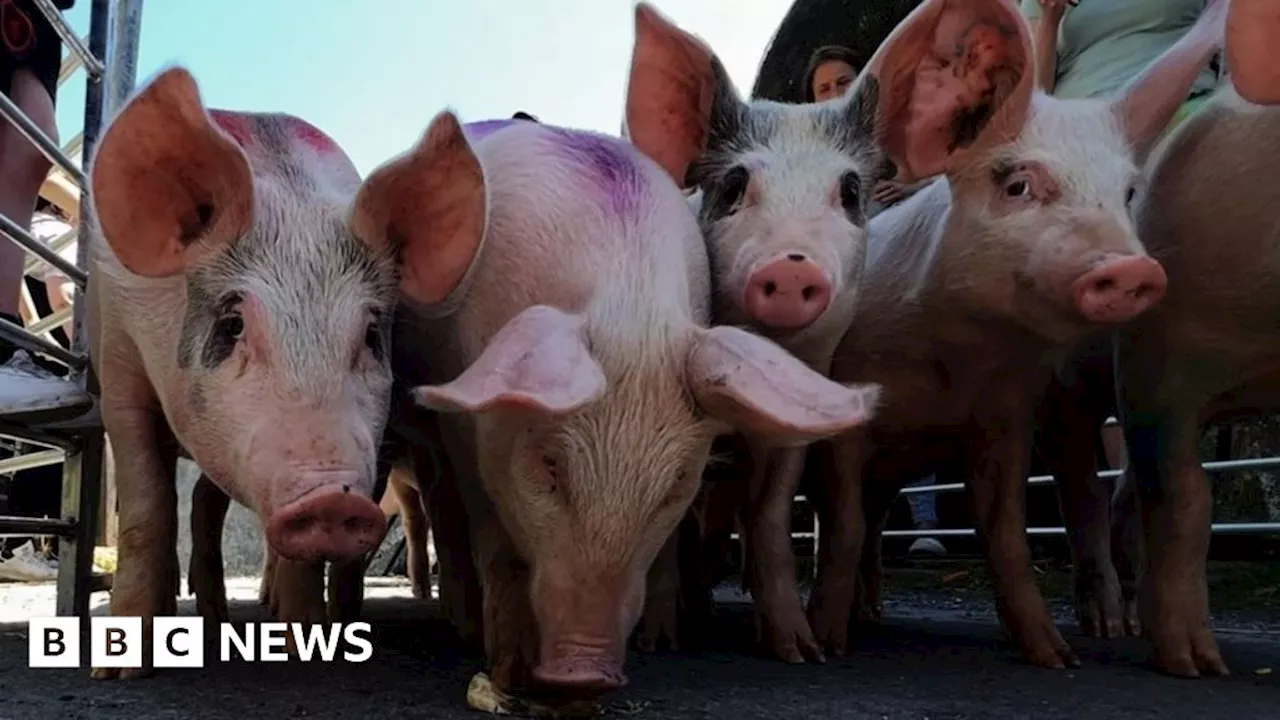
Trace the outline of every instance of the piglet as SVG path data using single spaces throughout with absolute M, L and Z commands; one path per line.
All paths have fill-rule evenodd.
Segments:
M 142 617 L 148 632 L 154 615 L 173 615 L 177 587 L 175 457 L 185 451 L 227 495 L 257 512 L 273 549 L 290 562 L 356 558 L 380 541 L 386 520 L 370 497 L 391 382 L 389 328 L 396 295 L 396 264 L 387 248 L 363 243 L 345 227 L 345 213 L 361 180 L 349 159 L 325 134 L 295 116 L 206 110 L 193 77 L 180 67 L 162 72 L 133 96 L 103 133 L 90 169 L 94 219 L 104 242 L 94 242 L 87 297 L 91 357 L 102 386 L 101 408 L 116 463 L 120 518 L 119 564 L 111 597 L 111 614 Z M 132 677 L 150 672 L 149 640 L 142 669 L 94 668 L 95 678 Z
M 854 313 L 863 275 L 868 211 L 874 183 L 899 169 L 908 174 L 941 164 L 954 145 L 971 143 L 973 134 L 1010 110 L 1002 103 L 1009 93 L 957 94 L 936 98 L 925 114 L 911 103 L 915 73 L 938 73 L 932 48 L 907 30 L 891 37 L 843 98 L 820 104 L 795 105 L 759 100 L 744 104 L 714 52 L 643 3 L 637 11 L 636 40 L 627 105 L 627 130 L 637 146 L 662 162 L 672 175 L 696 190 L 693 201 L 710 253 L 716 322 L 743 326 L 780 344 L 816 372 L 825 374 Z M 795 580 L 796 568 L 790 538 L 791 509 L 805 461 L 804 447 L 778 448 L 757 440 L 751 443 L 750 479 L 744 516 L 751 590 L 764 639 L 773 653 L 787 662 L 823 661 L 823 651 L 809 627 Z M 987 29 L 978 31 L 982 43 L 996 42 Z
M 1249 99 L 1272 103 L 1278 98 L 1273 82 L 1276 17 L 1273 4 L 1232 1 L 1226 43 L 1233 87 L 1222 87 L 1204 108 L 1180 124 L 1152 161 L 1147 186 L 1134 205 L 1137 229 L 1153 256 L 1163 264 L 1176 293 L 1117 336 L 1116 367 L 1120 407 L 1130 458 L 1129 470 L 1117 491 L 1122 526 L 1134 541 L 1120 546 L 1129 553 L 1121 567 L 1138 583 L 1137 609 L 1143 631 L 1152 643 L 1154 667 L 1181 678 L 1229 673 L 1210 626 L 1206 562 L 1210 544 L 1213 503 L 1210 482 L 1200 465 L 1198 443 L 1207 425 L 1280 409 L 1280 237 L 1275 233 L 1279 196 L 1273 180 L 1280 158 L 1280 107 L 1254 104 Z M 1237 24 L 1257 11 L 1252 28 Z
M 376 170 L 366 181 L 354 206 L 352 226 L 369 244 L 407 243 L 403 309 L 397 313 L 394 371 L 421 405 L 442 412 L 443 440 L 465 498 L 484 595 L 483 632 L 493 679 L 503 688 L 528 682 L 591 693 L 624 685 L 625 639 L 641 615 L 647 569 L 693 500 L 715 435 L 746 430 L 782 444 L 799 444 L 847 430 L 866 420 L 875 404 L 875 387 L 835 385 L 769 341 L 734 327 L 710 327 L 710 288 L 705 247 L 698 225 L 668 168 L 617 138 L 529 122 L 495 121 L 461 127 L 452 112 L 443 112 L 413 149 Z
M 1000 617 L 1027 661 L 1046 668 L 1077 664 L 1077 659 L 1056 628 L 1031 575 L 1025 529 L 1024 497 L 1034 411 L 1055 363 L 1096 329 L 1123 327 L 1162 300 L 1168 281 L 1161 264 L 1146 253 L 1128 211 L 1140 181 L 1139 169 L 1221 37 L 1222 7 L 1206 12 L 1184 40 L 1159 58 L 1115 100 L 1059 100 L 1034 91 L 1029 27 L 1014 7 L 1002 0 L 928 0 L 904 20 L 888 42 L 905 41 L 924 47 L 927 59 L 899 78 L 910 87 L 911 116 L 934 127 L 948 151 L 944 162 L 911 169 L 944 176 L 917 195 L 871 220 L 865 285 L 850 328 L 835 355 L 833 379 L 862 378 L 884 385 L 887 402 L 871 424 L 836 439 L 833 481 L 824 494 L 819 574 L 810 607 L 819 641 L 844 647 L 864 539 L 864 511 L 878 528 L 901 481 L 958 457 L 964 464 L 977 525 L 996 584 Z M 934 111 L 956 96 L 985 99 L 989 123 L 978 131 Z M 879 507 L 864 506 L 864 497 L 878 498 Z

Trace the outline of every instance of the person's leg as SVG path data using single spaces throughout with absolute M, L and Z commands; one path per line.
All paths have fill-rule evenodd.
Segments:
M 915 530 L 935 530 L 938 526 L 936 503 L 937 497 L 935 492 L 908 493 L 907 496 Z M 908 552 L 912 554 L 928 554 L 941 555 L 946 553 L 945 547 L 936 537 L 918 537 L 910 546 Z M 904 487 L 918 487 L 936 484 L 936 475 L 932 474 L 918 477 Z
M 33 417 L 55 408 L 72 407 L 72 416 L 91 408 L 91 399 L 75 384 L 58 377 L 64 370 L 54 362 L 43 362 L 6 341 L 0 340 L 0 415 Z M 30 228 L 40 188 L 50 170 L 50 162 L 10 123 L 0 120 L 0 212 L 25 230 Z M 21 66 L 8 72 L 7 95 L 39 129 L 56 142 L 57 136 L 53 98 L 50 87 L 56 87 L 57 65 L 46 67 L 51 62 L 60 62 L 60 47 L 49 41 L 49 36 L 56 37 L 37 11 L 32 11 L 32 20 L 42 27 L 36 33 L 36 41 L 46 45 L 26 55 L 37 67 Z M 0 317 L 14 324 L 23 325 L 19 312 L 20 291 L 24 272 L 25 252 L 15 244 L 3 238 L 0 242 Z M 0 61 L 10 63 L 15 59 L 5 54 Z

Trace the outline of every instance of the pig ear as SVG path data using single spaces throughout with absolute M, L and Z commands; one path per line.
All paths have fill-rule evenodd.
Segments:
M 1280 5 L 1273 0 L 1231 0 L 1226 21 L 1226 57 L 1232 83 L 1243 98 L 1253 103 L 1265 105 L 1280 104 L 1280 66 L 1274 60 L 1272 43 L 1280 36 Z
M 855 118 L 873 116 L 876 139 L 900 170 L 896 179 L 908 182 L 943 173 L 963 163 L 964 156 L 1018 136 L 1025 122 L 1033 90 L 1033 60 L 1029 28 L 1009 0 L 927 0 L 906 17 L 882 44 L 859 77 L 857 87 L 846 95 L 847 108 Z
M 688 356 L 687 377 L 697 403 L 706 413 L 746 433 L 772 439 L 782 445 L 799 445 L 838 434 L 866 422 L 871 417 L 880 392 L 879 385 L 848 386 L 836 383 L 811 369 L 777 345 L 761 337 L 737 328 L 721 326 L 700 332 Z
M 487 201 L 483 171 L 454 114 L 448 111 L 439 113 L 415 148 L 377 168 L 362 184 L 353 203 L 349 224 L 354 234 L 375 247 L 386 247 L 398 252 L 401 262 L 401 288 L 406 295 L 419 303 L 434 304 L 446 299 L 467 273 L 481 242 L 486 224 Z
M 102 135 L 90 169 L 91 199 L 100 228 L 117 259 L 129 272 L 148 277 L 175 276 L 208 252 L 246 232 L 250 227 L 253 203 L 253 178 L 246 156 L 233 139 L 210 120 L 193 77 L 185 69 L 172 68 L 160 75 L 130 100 Z
M 641 151 L 658 163 L 681 187 L 685 187 L 689 167 L 706 149 L 709 144 L 713 113 L 732 111 L 740 102 L 719 61 L 703 42 L 679 28 L 646 2 L 640 2 L 635 10 L 635 41 L 627 91 L 624 135 Z
M 1127 137 L 1139 161 L 1144 160 L 1188 96 L 1195 81 L 1222 45 L 1227 5 L 1226 0 L 1209 3 L 1195 23 L 1179 40 L 1163 53 L 1121 91 L 1113 106 L 1120 118 Z
M 478 358 L 456 379 L 446 384 L 415 388 L 413 394 L 418 403 L 435 410 L 476 413 L 500 410 L 526 410 L 550 416 L 563 416 L 574 412 L 598 399 L 608 386 L 603 372 L 591 355 L 584 338 L 582 318 L 547 306 L 533 306 L 519 314 L 498 331 Z

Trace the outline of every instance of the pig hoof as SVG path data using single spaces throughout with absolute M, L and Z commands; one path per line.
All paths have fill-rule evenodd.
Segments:
M 1159 671 L 1176 677 L 1189 678 L 1197 678 L 1202 675 L 1217 676 L 1228 676 L 1230 672 L 1219 652 L 1215 641 L 1208 629 L 1203 628 L 1193 631 L 1190 635 L 1179 639 L 1167 638 L 1157 642 L 1153 654 L 1152 663 Z
M 1124 616 L 1124 627 L 1125 631 L 1129 636 L 1138 637 L 1142 636 L 1142 625 L 1139 614 L 1136 601 L 1132 600 L 1125 601 Z

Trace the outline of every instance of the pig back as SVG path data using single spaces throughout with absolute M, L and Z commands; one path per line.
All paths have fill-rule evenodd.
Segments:
M 632 332 L 674 324 L 705 323 L 709 316 L 709 286 L 706 251 L 694 215 L 676 185 L 650 160 L 618 138 L 533 123 L 513 123 L 472 142 L 484 172 L 489 213 L 484 238 L 466 282 L 458 288 L 453 310 L 445 317 L 431 318 L 421 311 L 411 324 L 432 337 L 439 350 L 451 356 L 437 365 L 445 382 L 476 358 L 501 327 L 529 306 L 543 304 L 586 316 L 588 331 L 597 341 L 612 332 Z
M 1227 332 L 1230 324 L 1244 332 L 1257 325 L 1272 327 L 1280 313 L 1280 233 L 1275 232 L 1280 214 L 1280 186 L 1273 181 L 1280 158 L 1280 108 L 1265 108 L 1246 103 L 1230 88 L 1224 88 L 1202 112 L 1184 122 L 1150 160 L 1147 188 L 1136 209 L 1137 231 L 1151 255 L 1163 265 L 1168 278 L 1169 293 L 1152 316 L 1171 315 Z

